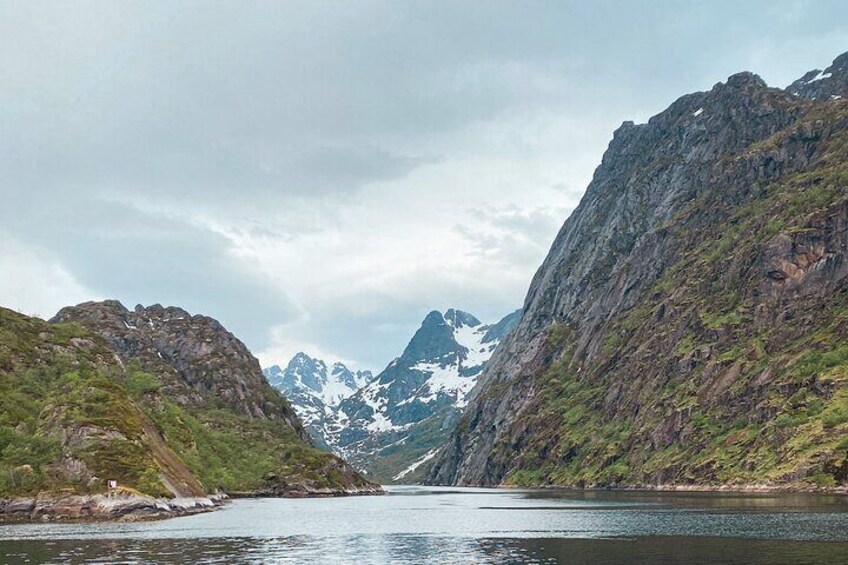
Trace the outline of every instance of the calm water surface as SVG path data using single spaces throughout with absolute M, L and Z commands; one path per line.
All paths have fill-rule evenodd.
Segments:
M 331 499 L 280 499 L 236 500 L 219 512 L 155 522 L 119 524 L 32 524 L 0 526 L 0 557 L 3 563 L 411 563 L 449 563 L 700 564 L 848 564 L 848 496 L 770 495 L 540 491 L 407 487 L 389 487 L 390 496 Z

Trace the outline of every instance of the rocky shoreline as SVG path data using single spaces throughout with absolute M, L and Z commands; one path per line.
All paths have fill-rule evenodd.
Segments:
M 326 498 L 356 496 L 376 496 L 388 494 L 380 485 L 372 485 L 357 487 L 351 487 L 343 489 L 321 488 L 312 488 L 301 485 L 297 485 L 292 488 L 287 487 L 245 492 L 234 492 L 228 493 L 229 497 L 234 499 L 243 498 Z
M 44 493 L 31 498 L 26 497 L 6 499 L 0 499 L 0 522 L 53 521 L 98 521 L 102 520 L 135 521 L 176 517 L 212 511 L 224 504 L 228 497 L 222 494 L 205 497 L 156 498 L 136 493 L 120 492 L 106 494 L 80 495 L 68 493 Z
M 354 487 L 346 489 L 318 489 L 296 488 L 283 491 L 268 490 L 217 494 L 204 497 L 156 498 L 140 494 L 127 492 L 87 495 L 44 493 L 34 497 L 0 499 L 0 523 L 25 522 L 90 521 L 122 521 L 126 522 L 163 519 L 190 515 L 217 510 L 231 499 L 246 498 L 327 498 L 336 497 L 386 495 L 385 491 L 378 484 L 366 487 Z
M 783 493 L 788 494 L 848 494 L 848 485 L 830 486 L 820 486 L 803 483 L 787 483 L 785 484 L 731 484 L 709 485 L 688 485 L 670 484 L 648 485 L 616 485 L 594 486 L 564 485 L 525 486 L 511 485 L 499 485 L 494 488 L 515 489 L 568 490 L 596 492 L 601 491 L 660 492 L 728 493 L 751 494 Z

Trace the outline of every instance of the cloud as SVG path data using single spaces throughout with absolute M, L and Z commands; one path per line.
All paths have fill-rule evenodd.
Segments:
M 172 303 L 219 318 L 268 363 L 299 348 L 379 369 L 400 352 L 428 310 L 457 306 L 491 322 L 520 305 L 532 277 L 566 215 L 576 206 L 614 130 L 624 119 L 643 121 L 685 92 L 705 89 L 745 67 L 782 86 L 812 67 L 824 68 L 845 46 L 848 10 L 842 1 L 786 2 L 524 2 L 409 3 L 147 2 L 5 3 L 0 5 L 0 183 L 3 206 L 3 272 L 26 273 L 30 285 L 3 282 L 3 304 L 36 312 L 92 297 L 116 297 L 127 303 Z
M 0 296 L 3 306 L 11 306 L 20 312 L 45 319 L 50 317 L 63 306 L 97 297 L 93 292 L 85 288 L 53 257 L 41 250 L 37 250 L 24 245 L 0 231 L 0 270 L 4 275 L 0 280 Z
M 469 242 L 469 252 L 479 257 L 499 261 L 507 265 L 528 263 L 527 268 L 539 265 L 539 256 L 544 254 L 563 221 L 570 212 L 569 208 L 558 206 L 528 209 L 522 209 L 515 205 L 499 209 L 489 206 L 467 210 L 468 217 L 478 221 L 473 224 L 456 226 L 457 231 Z

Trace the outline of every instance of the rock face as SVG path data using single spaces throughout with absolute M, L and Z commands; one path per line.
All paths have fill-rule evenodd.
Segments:
M 848 89 L 848 53 L 844 53 L 835 59 L 832 65 L 823 71 L 817 69 L 810 71 L 789 86 L 787 90 L 791 93 L 807 99 L 825 101 L 830 99 L 837 100 L 842 98 Z
M 132 312 L 116 301 L 86 303 L 62 309 L 50 323 L 77 323 L 94 331 L 104 338 L 119 355 L 124 363 L 136 362 L 162 382 L 162 393 L 183 406 L 206 406 L 213 404 L 226 407 L 249 418 L 279 420 L 292 428 L 302 440 L 308 437 L 294 411 L 285 400 L 271 388 L 263 377 L 258 362 L 245 345 L 214 319 L 199 315 L 193 316 L 181 308 L 156 305 L 145 307 L 138 305 Z
M 263 378 L 258 363 L 245 346 L 211 318 L 191 316 L 179 308 L 139 307 L 131 313 L 118 302 L 110 301 L 63 309 L 51 323 L 0 309 L 0 499 L 6 499 L 0 519 L 21 517 L 16 507 L 29 500 L 40 507 L 40 516 L 109 518 L 110 514 L 184 514 L 193 499 L 203 508 L 210 495 L 222 492 L 266 492 L 296 496 L 313 491 L 342 493 L 380 490 L 338 458 L 314 448 L 291 406 Z M 98 502 L 113 479 L 131 500 L 104 506 Z M 177 500 L 165 505 L 157 499 Z
M 324 436 L 332 449 L 383 482 L 416 480 L 421 474 L 414 473 L 432 456 L 466 404 L 468 394 L 495 348 L 517 320 L 519 313 L 513 313 L 496 324 L 485 325 L 472 315 L 456 309 L 450 309 L 443 313 L 435 311 L 428 314 L 402 354 L 373 380 L 343 401 L 321 424 Z
M 319 359 L 313 358 L 302 352 L 295 355 L 283 370 L 278 364 L 264 369 L 263 374 L 270 384 L 283 393 L 292 405 L 316 445 L 325 449 L 329 449 L 323 422 L 327 420 L 342 401 L 351 396 L 360 388 L 374 379 L 371 371 L 352 371 L 343 364 L 338 362 L 330 365 Z
M 752 73 L 739 73 L 708 91 L 686 95 L 642 126 L 627 122 L 617 130 L 578 208 L 566 221 L 530 287 L 520 322 L 495 352 L 460 421 L 433 464 L 427 480 L 442 484 L 666 485 L 755 483 L 836 485 L 848 482 L 848 350 L 844 344 L 848 331 L 848 117 L 846 53 L 823 73 L 809 73 L 786 90 L 771 88 Z
M 153 496 L 202 497 L 207 491 L 167 442 L 151 418 L 134 400 L 124 385 L 125 372 L 121 362 L 103 339 L 74 324 L 51 324 L 0 308 L 0 414 L 0 497 L 34 495 L 40 492 L 67 489 L 82 494 L 103 492 L 109 479 L 138 488 Z

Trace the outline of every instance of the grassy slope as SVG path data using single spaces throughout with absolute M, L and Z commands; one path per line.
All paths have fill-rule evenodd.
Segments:
M 152 450 L 147 446 L 144 428 L 146 418 L 129 397 L 119 381 L 120 369 L 107 349 L 78 326 L 67 324 L 53 326 L 0 308 L 0 495 L 33 494 L 43 490 L 71 489 L 77 492 L 96 492 L 104 489 L 104 481 L 108 478 L 151 494 L 166 494 Z M 84 463 L 90 473 L 79 475 L 59 464 L 64 458 Z M 88 474 L 100 477 L 101 481 L 89 482 Z
M 848 289 L 844 286 L 799 297 L 794 304 L 777 304 L 757 295 L 762 275 L 757 263 L 767 243 L 778 234 L 796 237 L 817 231 L 844 208 L 848 190 L 848 130 L 829 138 L 822 159 L 814 169 L 788 176 L 768 188 L 764 196 L 736 210 L 723 228 L 702 234 L 656 284 L 646 300 L 615 322 L 606 334 L 605 348 L 589 369 L 578 374 L 571 365 L 570 349 L 574 328 L 555 327 L 548 339 L 550 350 L 559 352 L 559 361 L 537 378 L 538 404 L 518 426 L 535 431 L 529 444 L 520 446 L 518 460 L 506 482 L 518 485 L 559 484 L 592 484 L 804 482 L 824 486 L 848 483 Z M 848 120 L 848 104 L 831 103 L 806 119 L 819 126 Z M 761 322 L 763 308 L 786 308 L 787 315 L 782 323 Z M 788 130 L 753 148 L 751 152 L 775 150 L 785 141 Z M 669 233 L 686 231 L 685 214 Z M 504 442 L 496 447 L 506 454 L 517 447 Z M 673 431 L 674 441 L 665 441 L 663 430 Z M 660 309 L 668 314 L 660 322 L 656 318 Z M 686 213 L 697 214 L 699 202 Z
M 248 491 L 267 487 L 266 478 L 282 479 L 285 484 L 307 484 L 316 488 L 335 488 L 367 484 L 358 477 L 345 476 L 338 459 L 303 443 L 284 423 L 247 419 L 224 409 L 183 408 L 160 394 L 158 381 L 135 366 L 122 367 L 103 341 L 74 324 L 50 324 L 0 308 L 0 497 L 66 489 L 81 493 L 103 491 L 105 479 L 117 479 L 121 484 L 151 495 L 168 495 L 163 478 L 186 495 L 215 491 Z M 88 472 L 75 473 L 82 461 Z M 102 480 L 89 481 L 92 474 Z

